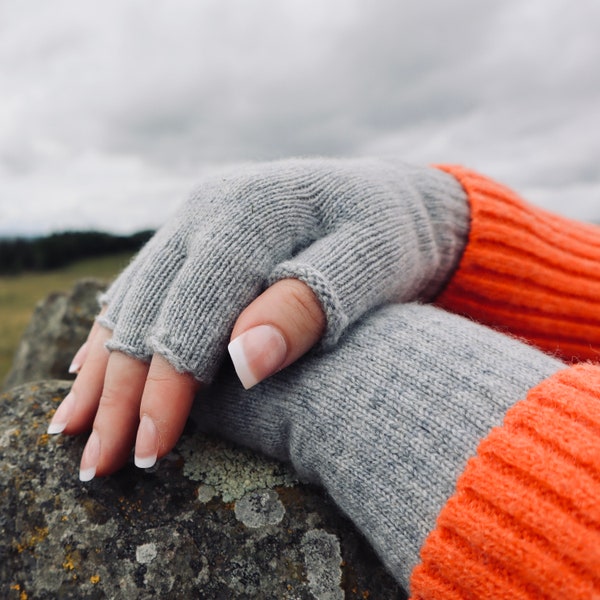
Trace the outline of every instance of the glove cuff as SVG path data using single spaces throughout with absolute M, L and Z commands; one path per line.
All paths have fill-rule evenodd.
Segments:
M 510 332 L 529 341 L 543 350 L 555 353 L 567 360 L 599 359 L 600 355 L 600 314 L 597 307 L 600 294 L 600 228 L 566 219 L 529 205 L 511 190 L 474 172 L 458 166 L 440 166 L 442 170 L 454 175 L 466 191 L 471 209 L 471 227 L 467 245 L 458 268 L 448 286 L 436 301 L 441 307 L 473 318 L 484 324 Z
M 455 177 L 434 168 L 409 165 L 395 158 L 331 162 L 315 163 L 311 171 L 324 173 L 317 187 L 321 191 L 320 210 L 327 214 L 332 203 L 346 207 L 348 223 L 336 230 L 328 231 L 297 255 L 278 264 L 269 274 L 268 285 L 287 277 L 299 279 L 310 287 L 319 301 L 326 317 L 326 329 L 319 348 L 327 350 L 334 347 L 345 330 L 372 308 L 393 302 L 432 301 L 445 286 L 456 269 L 466 244 L 469 225 L 469 208 L 465 192 Z
M 479 446 L 477 456 L 471 459 L 457 483 L 456 491 L 439 514 L 436 529 L 428 536 L 421 550 L 422 563 L 414 569 L 411 580 L 412 599 L 511 598 L 559 598 L 586 599 L 600 596 L 600 402 L 600 367 L 581 365 L 557 373 L 532 389 L 525 399 L 508 411 L 503 426 L 494 429 Z

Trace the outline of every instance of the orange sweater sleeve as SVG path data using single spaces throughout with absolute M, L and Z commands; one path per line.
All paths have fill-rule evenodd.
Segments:
M 530 391 L 526 398 L 509 410 L 502 426 L 494 429 L 480 444 L 476 456 L 470 460 L 457 482 L 456 491 L 439 514 L 436 527 L 426 540 L 421 550 L 421 562 L 413 571 L 411 579 L 412 600 L 504 599 L 517 600 L 557 599 L 586 600 L 600 597 L 600 415 L 600 366 L 579 365 L 559 372 Z
M 455 176 L 462 185 L 470 202 L 471 222 L 468 242 L 457 271 L 436 303 L 445 309 L 468 316 L 482 323 L 523 338 L 545 351 L 555 354 L 568 361 L 600 360 L 600 227 L 575 222 L 529 205 L 511 190 L 470 170 L 457 166 L 439 166 L 445 171 Z

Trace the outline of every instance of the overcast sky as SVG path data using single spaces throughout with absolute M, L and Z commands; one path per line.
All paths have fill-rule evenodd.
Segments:
M 200 174 L 223 163 L 304 155 L 363 155 L 396 154 L 415 162 L 462 162 L 506 183 L 536 203 L 570 217 L 600 221 L 600 4 L 598 0 L 133 0 L 38 0 L 0 0 L 0 234 L 27 234 L 77 228 L 97 228 L 124 233 L 161 224 L 186 195 Z

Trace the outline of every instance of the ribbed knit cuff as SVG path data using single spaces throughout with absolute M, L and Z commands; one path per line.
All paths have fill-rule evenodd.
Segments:
M 421 551 L 422 563 L 414 569 L 411 580 L 412 599 L 536 599 L 557 598 L 570 600 L 600 598 L 600 367 L 581 365 L 557 373 L 531 390 L 526 399 L 518 403 L 507 413 L 503 426 L 495 429 L 480 443 L 477 456 L 471 459 L 457 483 L 456 491 L 441 511 L 436 528 L 425 541 Z
M 456 273 L 436 303 L 447 310 L 468 316 L 482 323 L 524 338 L 545 351 L 557 354 L 567 360 L 600 360 L 600 227 L 574 222 L 529 205 L 509 189 L 472 171 L 456 166 L 440 166 L 443 170 L 455 176 L 467 193 L 471 210 L 471 226 L 468 243 Z

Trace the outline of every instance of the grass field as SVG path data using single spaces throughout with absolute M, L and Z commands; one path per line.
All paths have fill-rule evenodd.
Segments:
M 4 379 L 10 368 L 16 348 L 23 332 L 29 321 L 36 304 L 50 293 L 57 291 L 68 291 L 76 280 L 85 277 L 95 277 L 110 280 L 124 267 L 131 258 L 131 254 L 120 254 L 76 262 L 60 270 L 37 273 L 26 273 L 15 276 L 0 276 L 0 384 Z

